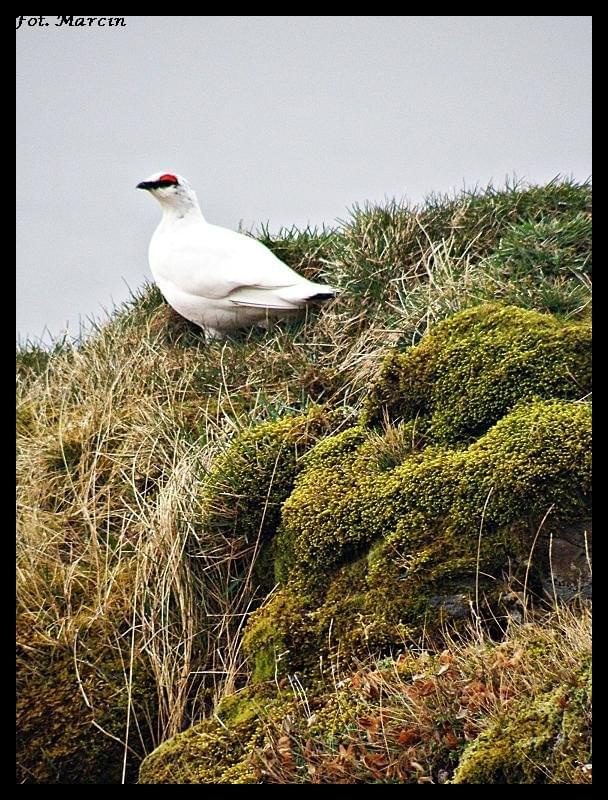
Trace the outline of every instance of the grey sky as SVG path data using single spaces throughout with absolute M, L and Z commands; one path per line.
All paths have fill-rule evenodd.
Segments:
M 269 17 L 126 16 L 127 27 L 81 28 L 55 27 L 51 15 L 49 27 L 21 27 L 17 32 L 17 328 L 20 338 L 41 336 L 45 326 L 56 335 L 67 325 L 77 334 L 79 318 L 100 317 L 148 277 L 147 245 L 161 212 L 151 197 L 133 187 L 156 170 L 178 171 L 193 183 L 208 221 L 234 228 L 269 222 L 272 230 L 284 226 L 329 223 L 344 217 L 352 203 L 406 197 L 419 202 L 427 193 L 494 181 L 499 184 L 512 174 L 540 183 L 560 173 L 583 180 L 591 174 L 591 16 Z

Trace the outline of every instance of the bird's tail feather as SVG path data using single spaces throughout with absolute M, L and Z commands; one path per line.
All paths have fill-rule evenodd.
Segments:
M 320 302 L 332 299 L 337 296 L 338 292 L 335 290 L 328 292 L 319 292 L 306 298 L 305 297 L 306 302 Z

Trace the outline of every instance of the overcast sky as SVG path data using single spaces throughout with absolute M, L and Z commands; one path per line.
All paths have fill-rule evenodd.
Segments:
M 591 175 L 591 16 L 351 16 L 126 16 L 126 27 L 55 27 L 56 16 L 47 16 L 48 26 L 22 24 L 17 33 L 17 326 L 19 339 L 78 330 L 79 320 L 98 317 L 150 277 L 147 261 L 148 242 L 161 214 L 152 197 L 135 189 L 135 184 L 157 170 L 181 172 L 195 188 L 208 221 L 234 228 L 268 222 L 274 231 L 281 226 L 332 223 L 356 203 L 394 197 L 419 201 L 430 192 L 503 181 L 508 174 L 542 183 L 559 173 L 583 180 Z

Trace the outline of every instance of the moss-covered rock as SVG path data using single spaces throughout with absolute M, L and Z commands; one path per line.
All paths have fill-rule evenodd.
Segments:
M 350 560 L 369 545 L 379 531 L 373 520 L 365 519 L 368 508 L 374 514 L 376 509 L 366 502 L 367 495 L 377 484 L 378 475 L 373 452 L 366 446 L 367 434 L 364 429 L 353 428 L 328 439 L 312 451 L 292 492 L 283 505 L 283 525 L 277 540 L 276 574 L 279 581 L 287 579 L 296 565 L 303 576 L 312 575 L 311 586 L 345 561 Z
M 142 783 L 402 783 L 589 783 L 591 723 L 590 656 L 591 639 L 590 620 L 583 612 L 581 619 L 566 613 L 559 625 L 542 618 L 525 624 L 511 623 L 500 643 L 483 636 L 452 641 L 440 654 L 414 648 L 392 658 L 367 660 L 348 676 L 330 669 L 318 683 L 292 677 L 293 690 L 279 687 L 275 681 L 253 685 L 223 699 L 213 717 L 164 744 L 142 764 Z
M 591 501 L 591 417 L 588 405 L 555 401 L 542 401 L 516 408 L 464 451 L 433 451 L 396 469 L 385 497 L 387 507 L 409 510 L 395 519 L 369 557 L 369 600 L 378 615 L 397 623 L 437 626 L 444 616 L 457 616 L 468 604 L 483 598 L 496 601 L 502 589 L 500 578 L 506 572 L 524 579 L 538 526 L 545 515 L 550 512 L 548 526 L 556 530 L 566 521 L 587 516 Z M 531 586 L 543 559 L 537 552 L 530 578 Z
M 278 674 L 294 673 L 318 656 L 313 627 L 310 620 L 310 601 L 296 593 L 288 590 L 279 590 L 270 601 L 251 615 L 243 636 L 243 651 L 251 657 L 252 679 L 257 682 L 272 680 Z
M 272 687 L 246 688 L 235 694 L 224 697 L 217 709 L 214 717 L 201 722 L 165 742 L 142 762 L 139 783 L 150 784 L 248 784 L 260 782 L 259 775 L 251 756 L 255 749 L 263 747 L 267 725 L 276 723 L 296 707 L 294 697 L 290 690 L 277 695 Z
M 591 759 L 590 743 L 591 723 L 591 668 L 587 663 L 571 685 L 552 687 L 534 697 L 524 697 L 511 706 L 466 748 L 451 783 L 458 784 L 516 784 L 581 783 L 581 770 Z
M 418 419 L 420 429 L 425 431 L 430 442 L 453 444 L 469 441 L 484 433 L 519 401 L 535 399 L 580 399 L 591 391 L 591 332 L 589 324 L 581 322 L 561 323 L 553 316 L 497 304 L 484 304 L 462 312 L 437 325 L 418 346 L 404 353 L 393 352 L 387 357 L 365 405 L 363 422 L 374 426 L 387 417 L 392 421 Z
M 320 410 L 257 428 L 238 438 L 216 464 L 207 505 L 223 524 L 229 523 L 249 537 L 259 537 L 265 549 L 266 583 L 278 582 L 281 588 L 247 619 L 242 645 L 252 668 L 251 688 L 219 709 L 217 717 L 168 742 L 145 761 L 141 782 L 204 783 L 276 782 L 294 766 L 290 736 L 280 738 L 271 758 L 264 744 L 264 727 L 271 717 L 288 732 L 292 716 L 275 691 L 288 676 L 307 685 L 308 728 L 330 752 L 357 722 L 357 710 L 316 695 L 333 664 L 398 651 L 423 634 L 439 635 L 446 621 L 457 625 L 474 613 L 495 619 L 507 613 L 501 603 L 513 579 L 525 583 L 529 592 L 542 588 L 543 571 L 551 564 L 538 539 L 539 526 L 556 533 L 589 516 L 591 495 L 591 420 L 589 404 L 577 401 L 589 391 L 590 332 L 585 323 L 562 324 L 552 317 L 494 305 L 473 308 L 438 326 L 421 345 L 404 354 L 391 353 L 373 387 L 360 424 L 331 435 L 337 425 Z M 455 782 L 539 782 L 539 771 L 527 771 L 520 758 L 512 770 L 504 759 L 512 748 L 508 734 L 496 745 L 499 723 L 468 748 Z M 526 758 L 542 758 L 555 743 L 555 725 L 563 725 L 563 689 L 551 684 L 525 719 Z M 449 725 L 437 757 L 451 774 L 461 747 Z M 493 747 L 487 780 L 477 781 L 478 760 L 485 765 L 486 739 Z M 228 497 L 236 501 L 230 512 L 212 499 Z M 392 778 L 385 782 L 417 782 L 417 772 L 404 779 Z
M 291 416 L 256 426 L 239 434 L 215 460 L 207 484 L 204 501 L 205 524 L 227 535 L 240 535 L 254 542 L 259 535 L 263 541 L 273 536 L 279 521 L 281 504 L 291 491 L 298 463 L 306 451 L 337 425 L 338 417 L 316 406 L 304 414 Z
M 239 537 L 249 544 L 258 543 L 255 561 L 255 579 L 262 592 L 269 592 L 275 584 L 275 554 L 273 541 L 280 519 L 281 504 L 289 496 L 303 455 L 324 436 L 336 428 L 343 416 L 340 412 L 328 412 L 319 406 L 314 406 L 305 414 L 291 416 L 256 426 L 239 434 L 215 460 L 204 490 L 202 523 L 206 529 L 226 537 Z
M 311 669 L 328 650 L 328 635 L 332 625 L 338 630 L 342 655 L 351 650 L 383 649 L 425 629 L 438 629 L 446 618 L 467 617 L 472 602 L 495 603 L 504 588 L 500 577 L 509 570 L 512 576 L 529 572 L 529 588 L 533 586 L 539 569 L 528 567 L 528 560 L 539 523 L 548 512 L 551 527 L 589 515 L 591 477 L 590 451 L 591 421 L 589 405 L 556 400 L 521 404 L 466 449 L 430 447 L 404 454 L 403 462 L 389 470 L 376 455 L 377 438 L 356 427 L 322 442 L 310 452 L 283 509 L 283 523 L 276 542 L 285 588 L 266 606 L 253 614 L 245 634 L 246 645 L 254 660 L 256 677 L 269 679 L 275 672 Z
M 164 743 L 142 762 L 139 783 L 144 784 L 244 784 L 257 782 L 252 767 L 243 760 L 249 743 L 255 732 L 255 725 L 250 722 L 231 724 L 229 728 L 216 720 L 207 720 L 177 735 Z

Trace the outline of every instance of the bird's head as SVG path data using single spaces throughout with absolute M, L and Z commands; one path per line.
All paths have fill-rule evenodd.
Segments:
M 136 188 L 147 190 L 156 198 L 163 208 L 180 210 L 194 207 L 198 208 L 198 202 L 194 191 L 186 179 L 176 173 L 164 172 L 159 172 L 149 176 L 146 180 L 139 183 Z

